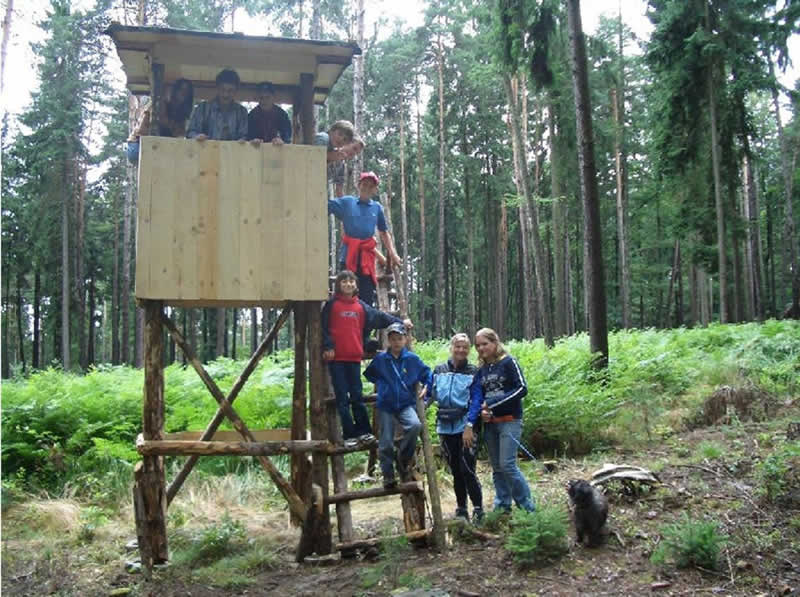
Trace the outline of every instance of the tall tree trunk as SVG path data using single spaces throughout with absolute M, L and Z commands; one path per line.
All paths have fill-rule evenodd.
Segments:
M 8 44 L 11 34 L 12 24 L 14 13 L 14 0 L 6 0 L 6 8 L 2 23 L 2 40 L 0 43 L 0 95 L 4 96 L 5 84 L 5 76 Z M 4 107 L 2 117 L 2 125 L 3 137 L 5 137 L 5 131 L 6 111 Z
M 2 378 L 7 379 L 11 377 L 11 372 L 10 365 L 11 361 L 10 346 L 10 340 L 9 336 L 11 327 L 10 323 L 10 285 L 11 275 L 4 275 L 5 288 L 2 294 L 2 299 L 3 307 L 2 312 L 4 321 L 2 327 L 2 347 L 0 351 L 0 359 L 2 363 Z M 9 271 L 8 258 L 6 254 L 6 263 L 4 263 L 2 268 L 4 273 Z
M 510 74 L 504 74 L 503 79 L 508 103 L 510 107 L 512 139 L 512 149 L 522 191 L 522 195 L 531 219 L 530 229 L 532 241 L 534 266 L 536 281 L 537 304 L 540 306 L 545 344 L 549 347 L 554 346 L 552 319 L 552 314 L 549 308 L 550 283 L 546 260 L 545 250 L 539 232 L 539 225 L 538 208 L 531 194 L 527 165 L 525 157 L 526 151 L 526 145 L 522 136 L 522 129 L 518 103 L 517 104 Z
M 62 225 L 61 251 L 62 283 L 61 289 L 62 293 L 61 300 L 61 360 L 62 366 L 65 371 L 70 369 L 70 337 L 69 328 L 70 306 L 69 248 L 69 216 L 71 193 L 70 166 L 71 158 L 66 161 L 63 174 L 62 205 L 61 221 Z
M 75 278 L 74 289 L 77 314 L 77 321 L 79 356 L 79 366 L 84 372 L 88 367 L 86 336 L 86 308 L 84 243 L 85 229 L 85 201 L 86 167 L 80 159 L 76 164 L 75 172 L 76 176 L 74 243 Z
M 145 314 L 144 309 L 137 306 L 135 310 L 134 350 L 134 364 L 136 368 L 142 368 L 144 365 L 144 326 Z
M 256 351 L 258 344 L 258 313 L 257 308 L 251 308 L 250 311 L 250 326 L 251 330 L 250 341 L 250 354 L 252 355 Z
M 761 321 L 765 318 L 763 285 L 759 215 L 760 211 L 758 201 L 757 187 L 752 160 L 746 152 L 744 162 L 745 186 L 744 212 L 747 224 L 748 293 L 751 297 L 752 312 L 751 317 Z
M 238 319 L 239 315 L 239 310 L 234 307 L 231 311 L 231 349 L 229 355 L 231 359 L 236 360 L 237 336 Z
M 222 308 L 217 308 L 216 317 L 216 349 L 215 347 L 216 356 L 227 356 L 225 350 L 226 322 L 226 309 Z
M 120 313 L 121 309 L 120 302 L 120 270 L 119 263 L 120 259 L 119 218 L 119 194 L 114 197 L 113 213 L 114 227 L 112 281 L 111 322 L 111 361 L 114 366 L 120 364 Z M 123 206 L 125 201 L 123 197 Z
M 464 205 L 467 251 L 466 291 L 468 303 L 468 320 L 466 328 L 467 332 L 472 339 L 476 331 L 477 314 L 476 313 L 476 295 L 474 266 L 474 250 L 473 246 L 474 232 L 473 215 L 470 180 L 465 134 L 462 138 L 462 152 L 464 155 L 464 173 L 463 171 L 464 183 L 465 207 Z
M 40 355 L 41 351 L 40 347 L 41 313 L 40 309 L 41 293 L 41 276 L 38 264 L 35 266 L 34 279 L 33 312 L 33 335 L 32 358 L 32 367 L 35 371 L 41 367 Z
M 87 340 L 86 363 L 86 367 L 88 370 L 88 367 L 96 362 L 95 353 L 95 328 L 94 324 L 95 298 L 95 286 L 94 275 L 88 280 L 88 306 L 87 310 L 88 314 Z
M 363 134 L 365 102 L 364 87 L 366 51 L 364 26 L 365 8 L 365 0 L 356 0 L 356 10 L 357 42 L 362 51 L 362 55 L 353 57 L 353 94 L 354 126 L 357 134 Z M 352 169 L 351 174 L 351 184 L 355 188 L 358 177 L 363 169 L 363 153 L 360 153 L 351 160 Z
M 403 283 L 404 285 L 403 296 L 409 297 L 411 290 L 410 282 L 411 278 L 411 270 L 408 249 L 409 245 L 408 240 L 408 228 L 407 205 L 405 168 L 405 103 L 401 104 L 401 114 L 399 123 L 400 129 L 400 180 L 401 202 L 401 225 L 403 237 L 402 242 L 402 253 L 404 277 Z M 397 285 L 401 281 L 396 281 Z
M 793 188 L 793 169 L 790 164 L 789 154 L 790 153 L 782 122 L 777 88 L 773 87 L 773 101 L 781 151 L 781 165 L 784 182 L 784 257 L 783 270 L 784 288 L 792 288 L 792 301 L 787 315 L 796 318 L 800 318 L 800 272 L 798 268 L 798 250 L 792 200 Z M 777 308 L 783 310 L 783 304 L 778 301 Z M 774 77 L 774 68 L 771 63 L 770 67 Z
M 443 72 L 444 65 L 443 44 L 440 33 L 437 38 L 436 52 L 437 68 L 438 94 L 439 140 L 439 155 L 438 216 L 437 269 L 436 298 L 434 306 L 434 323 L 435 333 L 440 337 L 444 337 L 444 318 L 445 288 L 444 269 L 445 247 L 445 206 L 446 202 L 444 186 L 445 170 L 444 158 L 445 152 L 444 123 L 444 95 Z
M 586 287 L 587 305 L 589 309 L 589 324 L 590 346 L 592 353 L 601 355 L 594 363 L 598 368 L 605 368 L 608 363 L 608 338 L 604 274 L 598 191 L 596 173 L 591 115 L 591 107 L 588 81 L 585 42 L 582 29 L 579 0 L 567 0 L 569 33 L 572 64 L 572 74 L 575 99 L 577 140 L 580 180 L 584 209 L 584 241 L 588 251 L 586 257 L 588 261 Z
M 555 302 L 554 335 L 558 337 L 569 334 L 568 322 L 568 314 L 572 309 L 571 303 L 568 297 L 568 272 L 569 268 L 568 229 L 566 206 L 566 198 L 563 191 L 562 176 L 562 161 L 558 144 L 558 139 L 556 126 L 555 102 L 552 97 L 548 112 L 552 206 L 553 248 Z
M 525 198 L 522 180 L 526 173 L 519 170 L 521 160 L 514 158 L 514 180 L 518 197 L 522 199 L 518 203 L 518 210 L 520 238 L 520 273 L 522 278 L 521 293 L 521 303 L 522 325 L 516 329 L 521 329 L 525 339 L 533 339 L 535 314 L 531 300 L 533 293 L 530 266 L 531 259 L 529 244 L 531 222 L 528 213 L 528 203 Z M 516 105 L 519 100 L 523 132 L 521 136 L 523 140 L 527 137 L 526 130 L 527 112 L 526 103 L 519 96 L 519 87 L 524 88 L 524 82 L 519 86 L 519 79 L 516 75 L 511 78 L 512 96 L 507 99 Z M 512 130 L 512 122 L 513 118 L 509 118 L 508 123 L 514 154 L 521 150 L 517 145 L 517 137 Z M 514 108 L 510 104 L 510 109 Z
M 427 273 L 427 260 L 426 243 L 427 239 L 426 228 L 426 218 L 423 157 L 421 135 L 421 122 L 419 88 L 419 83 L 416 79 L 416 138 L 417 160 L 418 196 L 419 204 L 420 228 L 420 249 L 421 255 L 418 280 L 418 287 L 417 294 L 419 302 L 418 311 L 421 322 L 426 320 L 425 304 Z
M 120 359 L 123 364 L 131 364 L 130 352 L 131 344 L 130 340 L 131 274 L 132 236 L 132 211 L 134 203 L 135 185 L 135 172 L 133 167 L 129 162 L 126 168 L 127 182 L 122 209 L 123 236 L 122 249 L 122 264 L 120 298 L 120 324 L 122 329 L 121 336 Z M 138 106 L 138 100 L 131 94 L 129 98 L 129 124 L 131 131 L 135 124 L 136 113 Z
M 721 180 L 716 99 L 714 76 L 715 66 L 713 61 L 709 67 L 707 83 L 711 133 L 712 157 L 712 166 L 713 172 L 718 250 L 718 268 L 720 295 L 720 322 L 725 324 L 728 320 L 727 291 L 726 244 L 725 233 L 725 214 L 722 196 L 722 185 Z M 708 33 L 711 34 L 710 17 L 710 5 L 707 1 L 705 6 L 706 16 L 706 25 Z
M 25 278 L 19 269 L 16 276 L 16 309 L 17 329 L 19 356 L 19 361 L 22 367 L 22 372 L 25 373 L 26 369 L 26 360 L 24 346 L 25 333 L 24 329 L 27 329 L 27 317 L 25 317 L 25 324 L 23 327 L 23 313 L 25 313 L 22 296 L 22 286 Z
M 743 268 L 741 249 L 741 236 L 738 231 L 739 227 L 743 224 L 743 212 L 737 204 L 737 191 L 734 185 L 728 185 L 728 208 L 734 219 L 734 225 L 729 228 L 728 233 L 730 237 L 729 241 L 733 254 L 733 271 L 732 298 L 733 302 L 729 310 L 729 322 L 740 322 L 744 320 L 745 305 L 746 301 L 744 296 L 745 286 L 743 282 L 745 278 Z

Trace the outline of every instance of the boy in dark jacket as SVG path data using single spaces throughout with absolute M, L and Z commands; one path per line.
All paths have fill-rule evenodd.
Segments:
M 359 299 L 356 275 L 345 269 L 337 275 L 335 285 L 335 296 L 327 301 L 322 312 L 323 346 L 323 359 L 329 362 L 329 368 L 346 447 L 354 447 L 359 441 L 368 443 L 374 441 L 367 411 L 362 399 L 361 364 L 364 352 L 364 339 L 371 330 L 384 328 L 394 323 L 411 327 L 411 320 L 402 320 L 373 308 Z
M 403 481 L 407 480 L 410 464 L 413 459 L 417 438 L 421 429 L 421 424 L 415 408 L 417 396 L 415 389 L 417 383 L 423 384 L 421 391 L 425 392 L 431 380 L 431 370 L 418 356 L 406 348 L 407 332 L 403 323 L 394 323 L 388 327 L 389 350 L 376 356 L 364 373 L 365 378 L 377 385 L 377 406 L 380 424 L 379 457 L 384 480 L 384 487 L 388 489 L 397 485 L 394 473 L 394 428 L 395 418 L 399 421 L 404 433 L 399 446 L 398 470 Z

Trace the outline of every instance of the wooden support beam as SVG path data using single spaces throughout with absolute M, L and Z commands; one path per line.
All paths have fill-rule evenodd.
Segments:
M 162 322 L 167 326 L 171 336 L 184 353 L 186 357 L 219 405 L 220 409 L 229 420 L 239 435 L 249 442 L 255 442 L 256 440 L 246 425 L 233 409 L 229 401 L 222 393 L 216 384 L 193 353 L 191 348 L 171 321 L 162 315 Z M 289 504 L 290 511 L 304 521 L 306 513 L 306 508 L 302 501 L 289 483 L 266 456 L 256 456 L 258 460 Z
M 323 346 L 322 338 L 321 303 L 317 301 L 307 301 L 309 375 L 310 379 L 310 423 L 312 440 L 327 440 L 329 436 L 324 400 L 327 394 L 327 384 L 326 367 L 322 358 Z M 321 555 L 330 553 L 332 549 L 331 527 L 329 510 L 325 507 L 316 533 L 314 544 L 316 553 Z M 327 455 L 316 453 L 312 454 L 312 482 L 322 488 L 323 499 L 327 498 L 329 484 Z M 309 107 L 313 119 L 313 106 Z
M 292 306 L 294 317 L 294 345 L 295 349 L 291 425 L 291 440 L 305 440 L 307 436 L 307 389 L 306 360 L 307 306 L 302 302 L 295 302 Z M 311 490 L 311 462 L 306 453 L 292 453 L 290 465 L 292 486 L 303 501 L 308 503 Z M 297 526 L 303 521 L 293 516 L 291 522 Z
M 161 135 L 160 128 L 161 102 L 164 101 L 163 95 L 164 85 L 164 73 L 165 69 L 164 64 L 155 61 L 151 64 L 150 83 L 150 88 L 151 114 L 149 135 L 157 136 Z
M 445 529 L 441 505 L 441 501 L 436 474 L 436 469 L 429 429 L 426 423 L 425 410 L 425 406 L 422 398 L 417 394 L 417 413 L 422 425 L 421 434 L 422 438 L 424 461 L 428 484 L 428 492 L 430 496 L 431 508 L 434 523 L 433 526 L 433 536 L 436 549 L 441 551 L 445 546 Z
M 336 504 L 348 502 L 361 499 L 366 499 L 391 495 L 414 493 L 422 493 L 423 489 L 420 483 L 415 481 L 402 483 L 391 489 L 386 489 L 381 487 L 358 491 L 352 491 L 333 494 L 326 499 L 326 504 Z
M 312 73 L 301 73 L 300 78 L 300 121 L 302 129 L 302 144 L 313 145 L 316 134 L 316 123 L 314 115 L 314 83 L 315 75 Z
M 141 455 L 202 455 L 206 456 L 225 455 L 254 456 L 269 456 L 283 454 L 305 454 L 309 452 L 319 452 L 325 454 L 333 453 L 335 446 L 326 440 L 297 440 L 256 442 L 214 441 L 144 440 L 141 435 L 137 438 L 136 449 Z
M 262 340 L 255 352 L 251 357 L 226 398 L 227 404 L 232 404 L 264 355 L 269 351 L 282 326 L 287 320 L 291 311 L 285 303 L 283 309 L 277 320 L 268 333 Z M 172 501 L 198 460 L 198 456 L 190 456 L 182 468 L 170 484 L 167 490 L 168 505 Z M 211 439 L 225 418 L 223 409 L 219 408 L 214 417 L 208 425 L 200 438 L 201 440 L 206 441 Z M 188 360 L 192 351 L 186 342 L 182 345 L 176 342 Z M 171 323 L 167 325 L 169 332 Z
M 134 510 L 138 545 L 144 570 L 149 575 L 154 565 L 168 561 L 168 550 L 166 528 L 166 518 L 167 504 L 165 486 L 165 474 L 163 458 L 159 456 L 148 456 L 135 466 L 134 475 L 135 481 L 133 490 L 134 502 Z M 145 301 L 144 362 L 143 438 L 150 440 L 159 440 L 162 436 L 164 420 L 164 399 L 163 350 L 161 319 L 163 315 L 163 304 L 159 301 Z
M 203 440 L 204 431 L 187 431 L 168 433 L 163 434 L 163 439 L 173 441 L 239 441 L 240 437 L 237 432 L 229 430 L 218 430 L 207 440 Z M 287 428 L 250 430 L 258 442 L 276 441 L 281 442 L 291 440 L 291 430 Z
M 345 543 L 353 540 L 352 516 L 349 502 L 336 503 L 337 528 L 340 543 Z M 336 494 L 347 492 L 348 486 L 343 454 L 331 455 L 331 469 L 333 477 L 333 487 Z M 343 438 L 335 403 L 327 400 L 325 404 L 328 423 L 330 441 L 338 446 L 342 443 Z M 329 376 L 326 371 L 326 380 L 329 396 L 332 392 Z
M 352 541 L 348 543 L 341 543 L 337 544 L 336 549 L 340 551 L 350 551 L 361 548 L 377 546 L 385 541 L 389 541 L 403 537 L 407 538 L 410 542 L 416 542 L 427 538 L 432 532 L 428 529 L 406 532 L 405 534 L 381 537 L 377 537 L 368 539 Z

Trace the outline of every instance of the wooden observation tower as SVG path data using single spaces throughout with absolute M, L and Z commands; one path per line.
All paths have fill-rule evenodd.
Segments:
M 234 68 L 242 79 L 237 101 L 256 100 L 256 84 L 270 80 L 275 86 L 276 102 L 293 105 L 295 143 L 278 147 L 266 143 L 256 147 L 231 141 L 204 141 L 158 137 L 158 117 L 152 118 L 151 136 L 142 136 L 138 175 L 136 300 L 145 311 L 143 429 L 136 446 L 143 459 L 135 468 L 134 502 L 138 544 L 145 569 L 168 560 L 166 511 L 200 455 L 255 456 L 284 496 L 293 518 L 304 526 L 297 552 L 298 561 L 310 553 L 327 554 L 336 548 L 346 554 L 375 540 L 357 541 L 353 537 L 350 500 L 401 493 L 407 537 L 426 539 L 424 487 L 415 479 L 390 490 L 348 491 L 343 454 L 365 447 L 345 448 L 322 357 L 321 302 L 328 298 L 328 260 L 326 148 L 313 146 L 316 130 L 313 105 L 323 103 L 344 69 L 361 50 L 356 44 L 112 25 L 106 32 L 115 42 L 132 93 L 151 96 L 153 116 L 158 114 L 164 88 L 180 77 L 193 82 L 196 99 L 211 99 L 215 93 L 215 77 L 222 68 Z M 282 312 L 226 395 L 220 390 L 163 309 L 166 305 L 190 307 L 278 307 Z M 291 314 L 295 320 L 295 368 L 291 430 L 251 430 L 235 411 L 233 402 Z M 164 434 L 163 330 L 167 330 L 220 406 L 203 433 Z M 189 457 L 177 476 L 167 484 L 163 456 L 184 455 Z M 270 460 L 271 455 L 291 453 L 291 479 L 287 481 Z M 339 542 L 333 544 L 329 508 L 336 506 Z M 216 431 L 225 419 L 232 424 L 236 435 Z M 435 519 L 442 520 L 437 493 L 432 494 Z M 331 466 L 333 493 L 329 489 L 329 460 Z

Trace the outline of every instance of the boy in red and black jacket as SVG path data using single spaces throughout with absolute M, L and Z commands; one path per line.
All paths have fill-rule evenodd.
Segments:
M 352 447 L 361 442 L 370 443 L 374 441 L 367 411 L 362 398 L 361 363 L 363 357 L 365 339 L 371 330 L 386 328 L 393 323 L 401 323 L 410 329 L 413 325 L 409 319 L 403 320 L 373 308 L 358 298 L 357 276 L 352 272 L 346 269 L 337 275 L 335 283 L 335 296 L 326 302 L 322 311 L 323 359 L 327 360 L 346 447 Z

